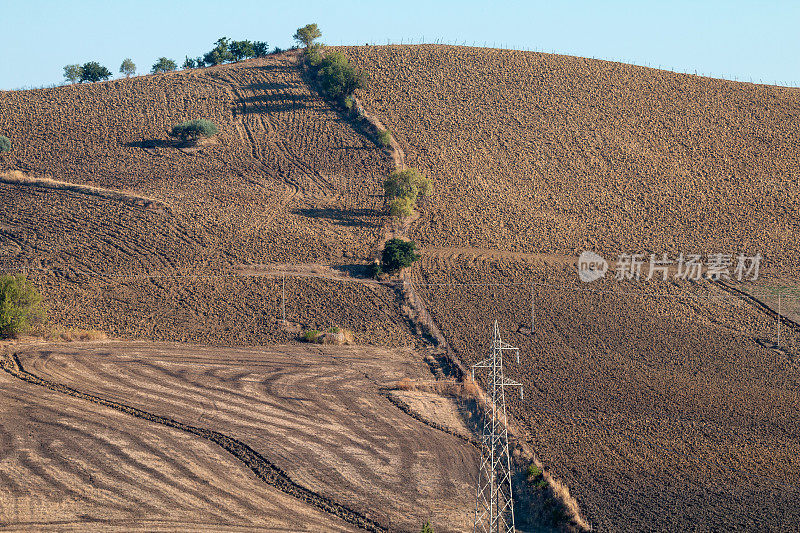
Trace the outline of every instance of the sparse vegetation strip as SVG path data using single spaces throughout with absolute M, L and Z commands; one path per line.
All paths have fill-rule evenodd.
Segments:
M 133 193 L 61 181 L 49 178 L 28 176 L 18 171 L 10 171 L 0 174 L 0 182 L 15 185 L 32 186 L 60 190 L 65 190 L 95 196 L 148 208 L 169 211 L 169 206 L 162 201 Z
M 293 482 L 288 475 L 246 444 L 234 438 L 212 430 L 191 426 L 166 417 L 159 416 L 130 406 L 78 391 L 67 386 L 44 379 L 24 370 L 16 354 L 3 357 L 0 361 L 0 367 L 12 376 L 32 384 L 44 387 L 50 390 L 88 401 L 123 412 L 132 416 L 154 422 L 198 436 L 217 444 L 246 465 L 263 481 L 284 492 L 321 510 L 336 516 L 349 523 L 370 532 L 388 532 L 388 530 L 376 522 L 348 508 Z

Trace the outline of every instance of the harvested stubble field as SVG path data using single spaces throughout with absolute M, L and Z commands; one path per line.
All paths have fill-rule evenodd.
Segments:
M 344 347 L 296 347 L 228 349 L 149 343 L 110 342 L 92 345 L 31 347 L 18 354 L 24 370 L 41 378 L 197 428 L 215 431 L 247 444 L 290 477 L 294 483 L 394 530 L 411 531 L 430 518 L 443 531 L 468 530 L 473 479 L 477 468 L 477 450 L 464 440 L 427 426 L 404 413 L 381 395 L 380 389 L 402 378 L 421 379 L 430 374 L 422 361 L 413 362 L 408 350 Z M 64 523 L 111 520 L 112 525 L 131 523 L 146 512 L 154 524 L 202 521 L 208 524 L 279 528 L 272 520 L 303 525 L 313 531 L 350 528 L 297 501 L 295 510 L 281 514 L 287 498 L 282 493 L 266 506 L 262 500 L 275 493 L 219 448 L 199 438 L 78 399 L 36 388 L 2 372 L 0 378 L 14 405 L 7 405 L 10 418 L 2 417 L 5 468 L 0 494 L 23 502 L 28 491 L 43 499 L 33 522 L 55 520 L 48 512 L 49 504 L 59 505 Z M 94 494 L 81 494 L 80 487 L 93 480 Z M 163 506 L 172 497 L 177 500 L 174 514 Z M 188 515 L 184 505 L 194 505 L 197 515 Z M 138 443 L 133 436 L 141 429 L 143 437 Z M 19 431 L 27 423 L 36 431 Z M 14 408 L 30 406 L 28 413 Z M 131 494 L 129 501 L 118 494 Z
M 800 366 L 799 331 L 786 331 L 781 350 L 765 348 L 776 328 L 773 318 L 713 287 L 650 283 L 645 288 L 633 283 L 580 284 L 571 268 L 500 259 L 457 264 L 438 258 L 424 261 L 413 273 L 418 289 L 458 358 L 470 365 L 485 355 L 490 339 L 487 323 L 497 317 L 506 340 L 522 350 L 522 365 L 509 362 L 506 375 L 525 384 L 524 403 L 513 397 L 511 407 L 535 450 L 553 474 L 564 479 L 592 525 L 601 531 L 730 530 L 788 531 L 800 521 L 796 503 L 800 497 Z M 535 325 L 531 336 L 531 280 L 540 283 L 534 290 Z M 486 279 L 496 283 L 528 282 L 527 286 L 486 286 Z M 465 285 L 436 286 L 422 284 L 461 283 Z

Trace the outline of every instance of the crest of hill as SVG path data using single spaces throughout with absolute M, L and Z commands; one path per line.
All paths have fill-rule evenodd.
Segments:
M 800 89 L 719 80 L 606 61 L 531 52 L 434 45 L 345 48 L 347 55 L 371 76 L 363 99 L 366 107 L 379 115 L 402 145 L 409 165 L 418 167 L 433 179 L 435 194 L 412 233 L 423 245 L 488 247 L 523 252 L 577 254 L 588 248 L 613 256 L 618 253 L 687 253 L 740 252 L 765 255 L 770 266 L 789 270 L 797 264 L 798 200 L 798 116 L 800 112 Z

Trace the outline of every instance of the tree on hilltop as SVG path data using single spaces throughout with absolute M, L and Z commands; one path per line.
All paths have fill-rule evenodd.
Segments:
M 183 70 L 184 69 L 192 69 L 196 67 L 196 63 L 195 59 L 191 58 L 189 58 L 187 54 L 182 65 Z
M 177 67 L 176 63 L 172 60 L 165 57 L 162 57 L 152 66 L 151 73 L 155 74 L 158 73 L 165 73 L 175 71 Z
M 255 51 L 253 42 L 246 40 L 240 41 L 232 41 L 229 46 L 229 50 L 235 61 L 255 57 Z
M 135 74 L 136 70 L 136 66 L 130 58 L 127 58 L 122 61 L 119 71 L 122 74 L 127 78 Z
M 86 63 L 80 67 L 80 81 L 97 82 L 101 80 L 106 80 L 112 76 L 112 73 L 105 67 L 94 61 Z
M 206 65 L 215 66 L 233 60 L 233 56 L 229 50 L 230 42 L 227 37 L 222 37 L 215 42 L 215 48 L 203 56 L 204 62 Z
M 297 30 L 293 37 L 298 43 L 303 44 L 307 48 L 313 44 L 314 40 L 320 38 L 322 34 L 316 23 L 313 23 L 297 29 Z
M 64 78 L 73 84 L 77 82 L 81 79 L 81 75 L 82 73 L 80 64 L 73 64 L 71 65 L 67 65 L 63 67 L 64 73 Z
M 261 41 L 255 41 L 253 44 L 254 53 L 255 57 L 263 57 L 268 55 L 269 51 L 268 43 Z

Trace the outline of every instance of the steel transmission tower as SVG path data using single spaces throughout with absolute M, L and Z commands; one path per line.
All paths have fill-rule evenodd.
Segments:
M 520 399 L 522 399 L 522 384 L 505 379 L 503 375 L 503 351 L 514 351 L 519 364 L 519 349 L 501 341 L 497 321 L 494 321 L 494 336 L 489 357 L 471 367 L 474 381 L 476 369 L 488 369 L 487 390 L 490 397 L 484 413 L 483 421 L 481 455 L 476 500 L 474 533 L 515 533 L 510 454 L 509 450 L 504 388 L 509 387 L 520 387 Z

